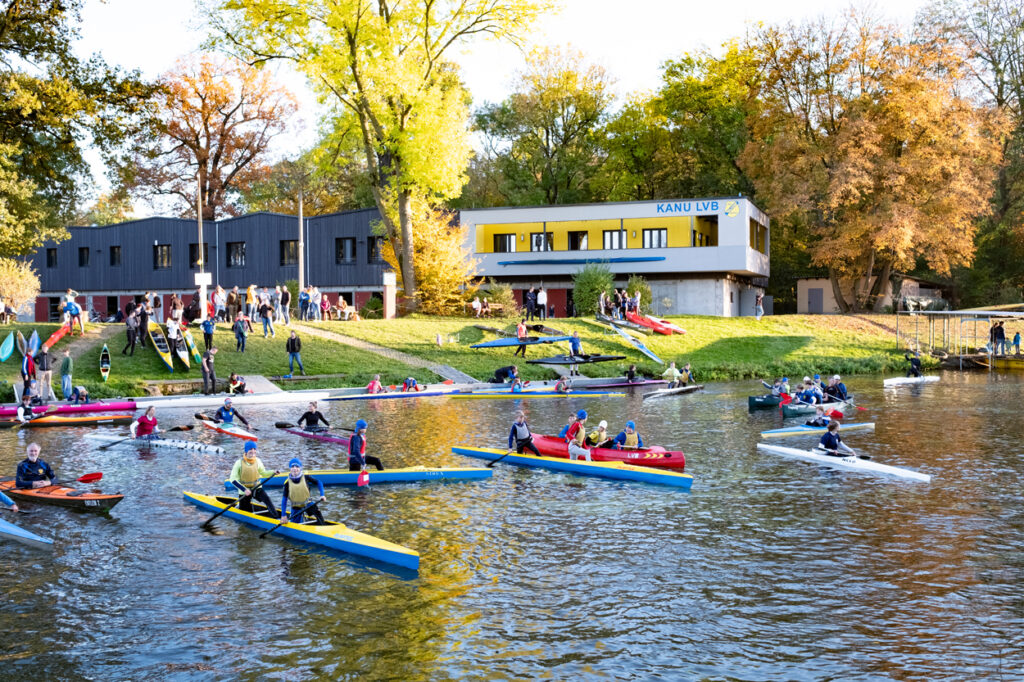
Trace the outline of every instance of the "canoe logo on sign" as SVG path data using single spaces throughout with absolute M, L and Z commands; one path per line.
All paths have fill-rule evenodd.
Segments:
M 736 217 L 739 212 L 739 202 L 734 200 L 725 201 L 723 210 L 724 214 L 728 217 Z

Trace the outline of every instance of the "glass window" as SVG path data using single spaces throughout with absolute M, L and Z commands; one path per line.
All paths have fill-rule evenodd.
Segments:
M 109 259 L 111 267 L 117 267 L 121 265 L 121 246 L 111 246 L 110 249 Z
M 228 242 L 226 245 L 227 249 L 226 254 L 226 267 L 231 268 L 240 268 L 245 267 L 245 242 Z
M 552 233 L 540 232 L 538 233 L 531 233 L 531 251 L 553 251 L 553 237 Z
M 47 248 L 46 253 L 46 266 L 49 268 L 53 268 L 57 267 L 57 248 Z
M 153 246 L 153 266 L 154 270 L 166 269 L 170 269 L 171 265 L 171 244 L 158 244 Z
M 667 248 L 667 228 L 660 228 L 658 229 L 644 229 L 642 232 L 642 238 L 643 248 Z
M 78 255 L 79 267 L 87 267 L 89 264 L 90 252 L 88 247 L 79 247 L 78 251 Z
M 367 238 L 368 251 L 367 262 L 371 264 L 378 263 L 383 263 L 384 259 L 381 255 L 380 250 L 383 243 L 385 241 L 383 237 L 377 237 L 371 236 Z
M 189 265 L 190 269 L 200 269 L 200 265 L 204 264 L 208 263 L 209 243 L 204 241 L 203 244 L 203 251 L 202 264 L 199 261 L 199 247 L 198 243 L 191 243 L 189 246 Z
M 512 233 L 510 234 L 495 234 L 493 237 L 493 253 L 514 253 L 516 244 L 515 238 L 516 234 Z
M 285 266 L 298 264 L 298 240 L 280 240 L 280 265 Z
M 588 246 L 588 231 L 572 231 L 568 233 L 568 245 L 569 250 L 587 250 Z
M 335 238 L 336 264 L 347 264 L 355 262 L 356 242 L 355 238 Z
M 618 249 L 622 248 L 622 230 L 607 230 L 603 232 L 603 249 L 607 250 Z

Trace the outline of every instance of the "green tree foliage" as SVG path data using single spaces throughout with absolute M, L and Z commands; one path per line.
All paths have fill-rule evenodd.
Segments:
M 640 294 L 641 309 L 650 311 L 653 300 L 652 290 L 648 281 L 641 275 L 634 274 L 629 277 L 626 288 L 627 293 L 631 296 L 635 296 L 638 291 Z
M 597 312 L 601 292 L 611 295 L 614 285 L 614 276 L 607 264 L 591 263 L 580 268 L 573 276 L 573 300 L 578 316 L 587 316 Z
M 82 226 L 102 226 L 120 223 L 131 219 L 134 213 L 134 209 L 128 193 L 122 188 L 116 188 L 99 196 L 96 201 L 74 219 L 74 224 Z
M 608 122 L 600 133 L 605 160 L 591 184 L 595 197 L 610 201 L 632 201 L 651 200 L 670 197 L 673 185 L 676 153 L 667 117 L 662 112 L 657 99 L 644 95 L 637 95 L 629 100 Z
M 518 317 L 520 313 L 520 309 L 512 287 L 506 283 L 498 282 L 492 278 L 488 278 L 487 284 L 481 286 L 479 293 L 480 297 L 487 300 L 492 309 L 496 306 L 500 306 L 500 311 L 496 309 L 494 314 L 499 314 L 503 317 L 510 318 Z

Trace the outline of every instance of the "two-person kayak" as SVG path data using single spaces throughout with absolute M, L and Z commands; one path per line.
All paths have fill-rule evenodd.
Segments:
M 638 466 L 679 469 L 685 468 L 685 454 L 680 451 L 668 451 L 664 448 L 659 446 L 654 446 L 647 448 L 631 449 L 620 449 L 589 447 L 593 461 L 604 462 L 618 461 Z M 568 447 L 564 439 L 554 436 L 533 434 L 533 442 L 542 456 L 564 458 L 569 459 Z
M 417 466 L 394 469 L 386 469 L 381 471 L 367 470 L 369 484 L 422 482 L 429 481 L 462 481 L 486 479 L 492 476 L 493 469 L 485 467 L 454 467 L 432 468 Z M 306 472 L 326 486 L 356 486 L 361 472 L 345 470 L 311 470 Z M 264 487 L 282 487 L 289 474 L 281 474 L 262 479 Z M 236 490 L 229 481 L 225 481 L 225 490 Z

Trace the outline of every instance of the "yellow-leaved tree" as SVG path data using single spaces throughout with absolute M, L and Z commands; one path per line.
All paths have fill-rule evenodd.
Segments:
M 10 305 L 17 313 L 24 313 L 29 311 L 40 290 L 40 282 L 37 275 L 28 262 L 16 258 L 0 257 L 0 294 L 3 298 L 4 305 Z

